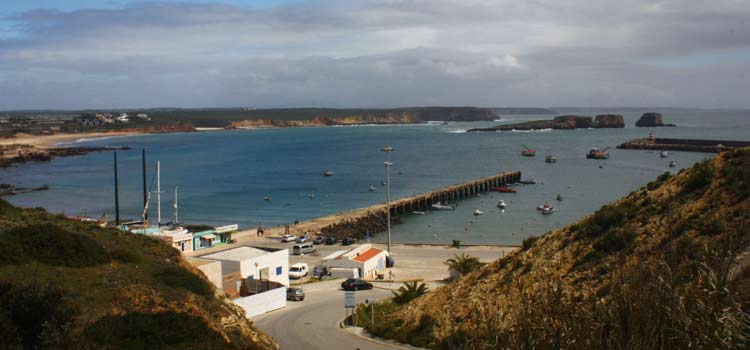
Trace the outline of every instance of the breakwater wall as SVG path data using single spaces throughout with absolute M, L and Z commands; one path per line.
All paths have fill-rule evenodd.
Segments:
M 716 140 L 694 139 L 653 138 L 641 138 L 628 141 L 616 147 L 620 149 L 628 149 L 678 151 L 715 153 L 734 148 L 750 147 L 750 141 Z
M 391 201 L 390 205 L 392 224 L 398 223 L 398 216 L 415 211 L 426 211 L 434 204 L 440 202 L 451 202 L 474 196 L 479 193 L 488 192 L 491 188 L 521 181 L 521 171 L 505 172 L 459 184 L 444 187 L 436 190 Z M 353 211 L 350 215 L 342 214 L 332 216 L 333 220 L 329 221 L 326 225 L 320 226 L 319 231 L 322 235 L 340 238 L 347 237 L 363 238 L 368 231 L 372 234 L 385 231 L 387 226 L 387 219 L 385 203 L 374 206 Z

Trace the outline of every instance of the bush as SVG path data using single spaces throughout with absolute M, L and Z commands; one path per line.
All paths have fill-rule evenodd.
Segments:
M 17 286 L 6 284 L 0 292 L 0 324 L 2 329 L 0 333 L 6 336 L 2 339 L 3 348 L 40 349 L 44 348 L 53 349 L 66 348 L 65 343 L 68 338 L 68 330 L 74 316 L 78 313 L 77 309 L 66 302 L 66 293 L 53 285 L 39 285 Z
M 534 236 L 529 236 L 528 238 L 524 239 L 524 241 L 522 243 L 522 250 L 526 250 L 530 249 L 539 238 L 540 237 Z
M 142 256 L 136 252 L 131 251 L 123 249 L 115 249 L 111 251 L 110 255 L 112 259 L 120 261 L 126 263 L 134 264 L 138 264 L 142 262 Z
M 455 255 L 455 257 L 447 260 L 443 263 L 451 269 L 456 271 L 463 275 L 467 274 L 473 271 L 478 269 L 484 265 L 478 258 L 463 253 L 460 255 Z
M 690 171 L 687 176 L 683 188 L 684 193 L 695 191 L 706 187 L 711 184 L 715 176 L 715 169 L 711 160 L 706 160 L 696 164 Z
M 199 295 L 206 296 L 211 296 L 213 293 L 213 289 L 205 280 L 189 271 L 178 266 L 167 266 L 155 274 L 154 273 L 154 278 L 170 287 L 185 289 Z
M 636 234 L 635 231 L 629 228 L 620 228 L 618 229 L 610 230 L 595 242 L 593 246 L 595 250 L 606 253 L 614 253 L 630 247 L 634 242 L 636 238 Z
M 13 229 L 0 235 L 0 239 L 4 242 L 0 247 L 0 261 L 0 265 L 7 264 L 22 263 L 32 259 L 46 264 L 73 267 L 87 267 L 99 265 L 110 261 L 106 250 L 95 240 L 91 238 L 55 224 L 33 224 Z
M 648 183 L 646 187 L 649 191 L 654 190 L 660 187 L 665 182 L 672 177 L 671 173 L 667 171 L 658 176 L 656 180 Z

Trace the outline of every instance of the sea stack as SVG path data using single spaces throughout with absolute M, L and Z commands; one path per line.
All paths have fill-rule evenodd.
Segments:
M 635 126 L 638 127 L 657 127 L 672 126 L 676 126 L 673 124 L 664 124 L 662 118 L 662 114 L 653 112 L 647 112 L 649 113 L 644 113 L 636 123 Z
M 622 115 L 612 114 L 607 114 L 603 115 L 596 115 L 594 122 L 594 128 L 624 128 L 625 126 L 624 119 Z

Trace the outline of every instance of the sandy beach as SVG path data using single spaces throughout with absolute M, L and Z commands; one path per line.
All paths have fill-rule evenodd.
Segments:
M 136 131 L 114 131 L 110 132 L 74 133 L 63 133 L 51 135 L 32 135 L 19 133 L 13 138 L 0 138 L 0 145 L 20 144 L 24 144 L 42 148 L 49 148 L 54 147 L 61 143 L 72 142 L 82 139 L 105 137 L 121 136 L 141 134 L 144 132 Z

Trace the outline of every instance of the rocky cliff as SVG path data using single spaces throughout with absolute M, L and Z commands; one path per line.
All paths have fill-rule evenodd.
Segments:
M 662 115 L 660 113 L 648 112 L 650 113 L 645 113 L 636 121 L 635 126 L 638 127 L 657 127 L 672 126 L 676 126 L 673 124 L 664 124 L 662 119 Z
M 545 129 L 568 130 L 586 128 L 620 128 L 624 127 L 624 118 L 620 115 L 598 115 L 595 120 L 587 116 L 565 115 L 556 117 L 551 120 L 539 120 L 509 124 L 498 125 L 490 128 L 477 128 L 468 130 L 469 132 L 484 131 L 502 131 L 525 130 L 541 130 Z
M 158 240 L 113 229 L 101 229 L 93 224 L 74 221 L 47 213 L 41 209 L 19 209 L 0 199 L 0 259 L 0 336 L 3 349 L 262 349 L 278 349 L 277 345 L 267 336 L 256 329 L 239 308 L 234 305 L 210 284 L 201 273 L 186 262 L 178 251 Z
M 300 113 L 300 117 L 296 118 L 291 114 L 285 114 L 285 118 L 274 118 L 275 113 L 270 113 L 268 118 L 259 113 L 257 118 L 229 122 L 224 128 L 260 128 L 283 127 L 318 126 L 354 125 L 373 124 L 407 124 L 422 123 L 430 121 L 485 121 L 494 120 L 499 117 L 488 109 L 468 107 L 426 107 L 424 108 L 411 108 L 388 110 L 355 110 L 349 113 L 343 113 L 339 111 L 321 112 L 313 117 L 305 118 L 309 113 Z
M 519 250 L 393 311 L 368 328 L 377 335 L 435 349 L 666 349 L 703 348 L 741 349 L 747 347 L 750 328 L 750 250 L 750 148 L 723 153 L 673 177 L 666 173 L 651 183 L 574 224 L 536 238 L 528 238 Z

